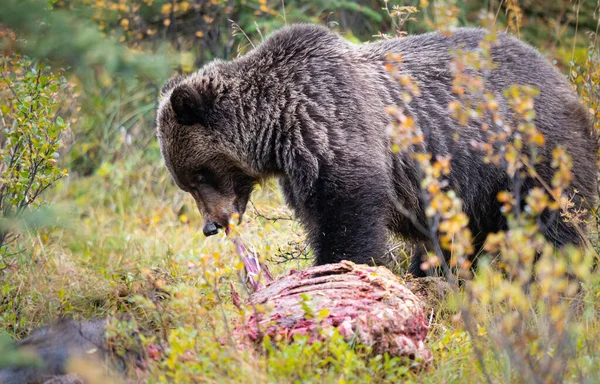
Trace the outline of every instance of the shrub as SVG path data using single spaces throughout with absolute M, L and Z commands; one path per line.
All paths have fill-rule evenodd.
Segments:
M 0 109 L 0 188 L 0 257 L 5 257 L 8 253 L 9 245 L 17 238 L 14 231 L 16 223 L 27 211 L 40 206 L 43 202 L 41 194 L 59 179 L 68 173 L 57 165 L 61 134 L 67 130 L 67 124 L 57 113 L 62 90 L 67 87 L 66 80 L 59 74 L 53 74 L 48 67 L 43 68 L 26 58 L 15 55 L 0 57 L 0 98 L 2 102 Z

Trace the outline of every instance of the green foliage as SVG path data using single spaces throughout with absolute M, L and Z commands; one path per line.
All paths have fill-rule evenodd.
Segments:
M 20 39 L 17 43 L 20 49 L 34 57 L 70 65 L 84 78 L 96 68 L 106 72 L 110 76 L 136 76 L 154 79 L 163 79 L 168 76 L 169 61 L 163 54 L 151 55 L 144 55 L 134 52 L 110 39 L 106 39 L 96 25 L 90 22 L 85 9 L 75 9 L 70 12 L 65 10 L 57 10 L 51 11 L 47 5 L 57 2 L 49 2 L 45 0 L 6 0 L 2 2 L 3 12 L 0 13 L 0 23 L 6 27 L 15 30 L 19 35 Z
M 0 61 L 0 95 L 3 101 L 0 111 L 0 156 L 2 160 L 0 164 L 0 255 L 6 254 L 15 220 L 21 218 L 27 209 L 38 207 L 42 203 L 41 194 L 67 173 L 67 169 L 61 169 L 57 164 L 61 135 L 67 128 L 64 119 L 56 114 L 58 109 L 62 90 L 68 86 L 63 76 L 51 73 L 49 67 L 43 68 L 33 63 L 28 59 L 15 56 L 1 56 Z
M 154 133 L 154 112 L 156 108 L 158 89 L 155 83 L 139 81 L 135 79 L 117 78 L 104 85 L 97 79 L 89 80 L 90 88 L 77 98 L 76 102 L 80 111 L 77 120 L 73 123 L 79 127 L 73 134 L 73 142 L 68 155 L 69 165 L 73 172 L 84 175 L 88 175 L 94 172 L 107 172 L 111 164 L 119 160 L 141 156 L 139 148 L 148 148 L 147 152 L 143 154 L 144 160 L 157 162 L 160 156 Z
M 69 216 L 72 226 L 39 229 L 24 234 L 19 245 L 26 262 L 0 266 L 0 325 L 12 337 L 24 337 L 31 329 L 67 313 L 88 318 L 127 313 L 133 320 L 114 323 L 109 331 L 120 355 L 140 342 L 146 347 L 161 346 L 151 354 L 145 379 L 151 382 L 484 382 L 532 382 L 573 381 L 600 377 L 600 323 L 597 316 L 600 305 L 600 276 L 593 267 L 599 247 L 597 223 L 579 223 L 591 230 L 592 248 L 557 254 L 539 235 L 536 219 L 547 208 L 561 213 L 567 202 L 561 197 L 570 180 L 571 161 L 562 148 L 553 152 L 556 177 L 548 187 L 530 190 L 525 211 L 517 212 L 512 190 L 497 196 L 510 222 L 509 231 L 489 237 L 482 266 L 474 275 L 470 269 L 471 237 L 458 195 L 444 188 L 444 178 L 450 170 L 450 158 L 432 159 L 426 152 L 414 157 L 423 169 L 422 187 L 440 248 L 454 251 L 449 267 L 455 278 L 470 278 L 448 301 L 448 311 L 435 311 L 428 343 L 434 354 L 434 365 L 429 371 L 413 371 L 408 361 L 370 353 L 332 332 L 321 342 L 298 336 L 293 344 L 268 339 L 256 349 L 231 345 L 231 330 L 248 310 L 268 310 L 267 306 L 240 310 L 231 303 L 231 284 L 240 292 L 245 292 L 238 276 L 240 263 L 230 243 L 222 235 L 204 239 L 198 229 L 200 218 L 191 199 L 174 187 L 160 160 L 154 134 L 154 111 L 161 82 L 172 72 L 189 73 L 212 58 L 230 59 L 259 42 L 262 36 L 287 23 L 302 21 L 329 25 L 354 42 L 370 40 L 380 33 L 391 35 L 438 29 L 449 33 L 458 25 L 481 25 L 492 31 L 507 29 L 534 45 L 566 72 L 588 109 L 596 131 L 600 130 L 600 76 L 597 1 L 541 0 L 485 2 L 454 0 L 387 2 L 375 0 L 314 1 L 244 0 L 227 1 L 137 0 L 79 0 L 73 1 L 3 0 L 0 15 L 0 34 L 3 50 L 0 89 L 2 172 L 2 212 L 10 219 L 44 203 L 39 194 L 63 175 L 65 165 L 75 177 L 58 181 L 46 197 Z M 302 243 L 302 231 L 296 221 L 267 219 L 290 216 L 275 185 L 268 182 L 254 195 L 240 233 L 262 256 L 291 252 L 294 243 Z M 505 168 L 513 178 L 528 172 L 536 159 L 522 150 L 543 147 L 543 141 L 531 121 L 536 89 L 512 85 L 505 94 L 519 123 L 506 128 L 517 134 L 499 153 L 491 143 L 481 143 L 489 162 Z M 488 52 L 495 39 L 492 32 L 478 53 L 453 52 L 456 102 L 447 107 L 457 121 L 497 112 L 497 102 L 480 87 L 482 80 L 459 68 L 491 69 Z M 411 118 L 394 108 L 393 150 L 406 150 L 424 140 Z M 11 54 L 22 51 L 57 68 L 65 66 L 70 88 L 61 76 Z M 296 260 L 271 267 L 276 276 L 307 265 L 307 260 Z M 398 72 L 397 79 L 406 89 L 405 101 L 419 94 L 417 84 Z M 16 358 L 8 342 L 0 341 L 0 359 Z M 303 303 L 306 316 L 320 318 L 325 312 L 315 313 L 306 297 Z M 138 329 L 152 334 L 136 340 L 126 337 Z M 72 128 L 72 136 L 61 149 L 60 134 Z M 443 261 L 437 251 L 425 262 L 435 266 Z M 543 255 L 538 264 L 532 263 L 536 253 Z M 469 103 L 474 93 L 482 103 Z M 503 137 L 489 137 L 497 143 Z

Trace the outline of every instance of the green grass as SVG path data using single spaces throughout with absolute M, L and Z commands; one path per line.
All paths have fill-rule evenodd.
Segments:
M 475 357 L 472 342 L 451 304 L 437 308 L 428 343 L 434 354 L 434 365 L 426 371 L 411 371 L 406 361 L 379 356 L 374 357 L 363 351 L 355 350 L 336 335 L 323 342 L 311 344 L 304 341 L 277 349 L 267 346 L 264 352 L 228 346 L 227 336 L 233 325 L 240 321 L 242 313 L 231 304 L 229 282 L 242 292 L 237 273 L 238 258 L 232 245 L 222 234 L 206 239 L 201 233 L 201 220 L 190 197 L 176 188 L 160 163 L 142 163 L 117 165 L 107 174 L 63 180 L 50 195 L 61 223 L 61 227 L 33 231 L 25 235 L 26 249 L 3 276 L 4 299 L 0 316 L 3 330 L 14 337 L 22 337 L 32 329 L 66 314 L 79 318 L 101 317 L 117 313 L 131 313 L 140 329 L 156 331 L 155 342 L 167 341 L 170 346 L 166 361 L 153 363 L 143 379 L 154 382 L 174 380 L 178 382 L 382 382 L 396 380 L 432 383 L 445 382 L 481 382 L 485 379 Z M 273 222 L 259 216 L 287 218 L 291 214 L 282 203 L 282 197 L 275 183 L 269 182 L 255 192 L 252 199 L 257 209 L 250 206 L 240 229 L 245 242 L 264 256 L 272 257 L 293 247 L 290 242 L 302 241 L 302 230 L 298 223 L 284 219 Z M 576 354 L 579 371 L 589 372 L 587 378 L 593 382 L 599 377 L 600 329 L 596 316 L 600 289 L 589 289 L 586 298 L 591 305 L 575 319 L 581 327 Z M 494 382 L 520 382 L 524 379 L 511 365 L 506 355 L 495 353 L 490 339 L 482 339 L 479 344 L 487 371 Z M 297 260 L 282 264 L 268 263 L 275 277 L 291 269 L 306 267 L 310 262 Z M 478 324 L 480 334 L 485 335 L 492 324 Z

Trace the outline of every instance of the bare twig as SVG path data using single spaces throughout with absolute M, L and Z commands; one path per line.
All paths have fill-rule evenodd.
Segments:
M 264 39 L 264 37 L 259 27 L 257 22 L 255 20 L 254 24 L 261 39 L 262 42 Z
M 252 201 L 250 199 L 250 203 L 256 215 L 257 216 L 266 220 L 276 222 L 280 220 L 287 221 L 293 221 L 294 219 L 293 217 L 289 216 L 283 216 L 269 217 L 264 215 L 260 213 Z
M 286 11 L 285 6 L 285 0 L 283 0 L 281 1 L 282 9 L 283 13 L 282 14 L 284 22 L 284 25 L 287 25 Z
M 234 21 L 230 19 L 227 20 L 232 24 L 233 34 L 235 36 L 237 32 L 242 33 L 243 35 L 247 40 L 250 45 L 254 48 L 255 48 L 255 45 L 242 28 Z
M 288 245 L 293 246 L 293 250 L 289 251 L 283 251 L 280 246 L 278 249 L 278 253 L 268 259 L 271 262 L 278 264 L 283 264 L 292 261 L 302 261 L 311 260 L 312 258 L 309 253 L 307 244 L 301 243 L 303 244 L 290 242 Z

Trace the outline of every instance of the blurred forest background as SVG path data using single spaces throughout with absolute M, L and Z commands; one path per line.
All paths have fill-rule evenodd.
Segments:
M 597 3 L 593 1 L 538 1 L 534 0 L 446 1 L 350 1 L 162 1 L 158 0 L 130 1 L 121 0 L 77 1 L 50 0 L 45 3 L 28 0 L 3 0 L 1 20 L 3 27 L 3 52 L 8 53 L 17 48 L 44 65 L 50 64 L 75 86 L 63 115 L 77 120 L 71 125 L 72 138 L 65 149 L 67 167 L 72 174 L 85 176 L 124 158 L 141 154 L 139 149 L 155 149 L 144 154 L 155 159 L 158 154 L 153 132 L 157 90 L 168 77 L 176 73 L 188 74 L 214 58 L 230 59 L 242 53 L 271 32 L 287 23 L 306 22 L 328 25 L 354 42 L 374 40 L 381 32 L 393 36 L 397 30 L 413 33 L 425 32 L 444 24 L 448 17 L 455 17 L 454 25 L 480 25 L 481 11 L 489 11 L 496 15 L 498 24 L 541 50 L 565 72 L 572 66 L 570 62 L 584 63 L 587 56 L 589 40 L 586 35 L 597 30 Z M 455 15 L 444 15 L 441 10 L 450 5 Z M 411 7 L 418 7 L 421 12 L 411 14 Z
M 191 199 L 175 187 L 162 163 L 155 135 L 155 114 L 160 86 L 172 75 L 190 73 L 214 58 L 233 59 L 285 24 L 305 22 L 327 25 L 355 43 L 393 36 L 466 26 L 486 26 L 488 21 L 538 48 L 571 80 L 592 114 L 597 130 L 600 119 L 600 73 L 598 57 L 599 1 L 593 0 L 414 0 L 410 1 L 354 0 L 43 0 L 0 0 L 0 283 L 0 329 L 10 338 L 21 338 L 33 328 L 64 315 L 87 319 L 117 313 L 133 313 L 139 328 L 158 327 L 170 348 L 164 361 L 153 366 L 149 375 L 155 381 L 259 381 L 316 381 L 320 382 L 410 380 L 429 382 L 480 381 L 490 374 L 495 382 L 525 378 L 506 355 L 481 341 L 479 348 L 453 315 L 440 316 L 431 337 L 437 368 L 420 377 L 395 360 L 384 357 L 362 360 L 359 352 L 335 339 L 327 345 L 288 347 L 257 360 L 220 346 L 218 335 L 237 312 L 229 302 L 228 281 L 235 281 L 237 261 L 230 245 L 222 236 L 204 240 L 200 228 L 201 220 Z M 255 194 L 242 230 L 248 242 L 272 263 L 275 274 L 308 265 L 310 256 L 303 242 L 303 232 L 284 205 L 276 185 L 268 183 Z M 566 359 L 570 379 L 600 377 L 600 325 L 596 318 L 600 292 L 597 275 L 588 289 L 589 309 L 572 323 L 583 336 Z M 527 341 L 527 353 L 559 354 L 556 345 L 532 335 Z M 488 369 L 474 363 L 473 353 L 482 353 Z M 488 334 L 484 321 L 477 328 L 481 338 Z M 399 269 L 406 267 L 399 251 Z

